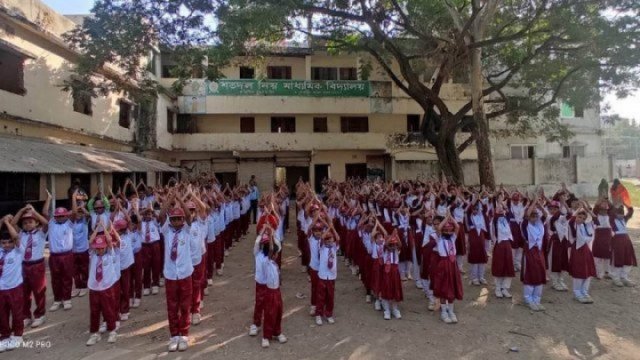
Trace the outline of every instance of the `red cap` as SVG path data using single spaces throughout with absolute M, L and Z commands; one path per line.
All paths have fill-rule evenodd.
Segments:
M 21 220 L 30 219 L 35 219 L 35 214 L 31 211 L 27 211 L 22 215 Z
M 196 206 L 194 202 L 192 201 L 190 201 L 186 203 L 187 208 L 190 209 L 196 209 Z
M 260 240 L 260 244 L 266 244 L 270 243 L 270 239 L 271 240 L 269 235 L 265 233 L 266 234 L 263 234 Z
M 174 208 L 169 211 L 169 218 L 184 217 L 185 215 L 185 214 L 182 208 Z
M 93 242 L 91 246 L 94 249 L 103 249 L 107 247 L 107 243 L 106 238 L 104 235 L 97 235 Z
M 56 208 L 54 212 L 54 217 L 60 217 L 69 216 L 69 212 L 66 208 L 62 207 L 58 207 L 60 208 Z
M 127 229 L 128 225 L 128 223 L 126 220 L 122 219 L 121 219 L 119 220 L 118 220 L 113 223 L 113 227 L 114 227 L 116 231 Z

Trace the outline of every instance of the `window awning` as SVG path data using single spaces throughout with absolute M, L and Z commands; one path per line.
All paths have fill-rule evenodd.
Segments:
M 61 174 L 66 173 L 109 173 L 132 172 L 174 172 L 181 171 L 162 162 L 131 153 L 105 150 L 84 146 L 65 144 L 60 144 L 38 139 L 7 137 L 0 137 L 0 172 Z

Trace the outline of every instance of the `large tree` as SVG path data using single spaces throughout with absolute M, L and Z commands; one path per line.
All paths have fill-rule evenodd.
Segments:
M 84 55 L 70 84 L 78 88 L 103 91 L 126 90 L 144 97 L 158 90 L 148 76 L 141 58 L 148 55 L 154 46 L 161 46 L 177 54 L 178 64 L 173 73 L 178 79 L 176 90 L 191 76 L 214 79 L 220 76 L 219 68 L 227 64 L 231 57 L 242 52 L 249 40 L 273 41 L 307 35 L 329 51 L 366 52 L 394 83 L 424 109 L 422 129 L 425 138 L 435 149 L 444 175 L 455 182 L 464 182 L 459 154 L 475 140 L 478 148 L 481 179 L 484 184 L 493 186 L 492 168 L 489 134 L 547 135 L 550 140 L 563 139 L 570 135 L 559 121 L 557 105 L 560 98 L 576 106 L 597 106 L 600 91 L 617 91 L 622 95 L 637 86 L 639 57 L 638 38 L 640 4 L 633 0 L 336 0 L 132 0 L 97 0 L 93 16 L 67 37 Z M 444 84 L 461 73 L 472 88 L 467 105 L 452 110 L 441 94 Z M 124 79 L 107 81 L 90 75 L 101 71 L 110 63 L 124 69 Z M 463 128 L 472 129 L 472 136 L 461 144 L 456 144 L 456 134 Z M 502 126 L 490 129 L 488 121 L 503 118 Z

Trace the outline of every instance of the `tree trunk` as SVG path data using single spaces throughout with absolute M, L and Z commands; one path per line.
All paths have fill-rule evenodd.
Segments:
M 483 88 L 482 63 L 481 64 L 482 52 L 481 48 L 473 48 L 471 51 L 471 60 L 470 79 L 472 99 L 472 105 L 474 121 L 474 133 L 478 158 L 478 168 L 480 184 L 484 185 L 490 189 L 495 189 L 495 182 L 490 140 L 489 137 L 489 128 L 484 109 L 484 101 L 482 96 Z
M 449 138 L 439 138 L 437 144 L 434 144 L 440 167 L 444 176 L 450 184 L 451 183 L 460 185 L 464 185 L 464 174 L 462 168 L 462 164 L 458 154 L 455 142 L 454 137 L 450 136 Z

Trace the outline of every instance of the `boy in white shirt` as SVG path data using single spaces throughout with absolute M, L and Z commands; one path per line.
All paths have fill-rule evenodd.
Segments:
M 327 229 L 323 235 L 322 240 L 319 246 L 319 259 L 317 292 L 316 305 L 316 325 L 323 325 L 323 316 L 329 324 L 334 324 L 333 312 L 334 304 L 335 282 L 337 275 L 337 253 L 338 247 L 336 241 L 339 237 L 331 229 Z
M 24 245 L 20 243 L 20 238 L 11 223 L 12 217 L 10 214 L 0 220 L 0 353 L 9 350 L 17 349 L 21 346 L 24 327 L 23 298 L 23 288 L 22 265 L 24 254 Z

